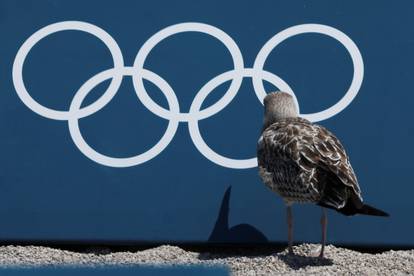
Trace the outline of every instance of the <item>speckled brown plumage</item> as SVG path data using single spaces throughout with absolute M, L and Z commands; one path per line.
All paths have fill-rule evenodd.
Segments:
M 260 176 L 266 185 L 273 191 L 277 193 L 288 203 L 315 203 L 325 207 L 333 208 L 347 215 L 351 215 L 359 212 L 363 206 L 360 187 L 343 146 L 337 138 L 329 131 L 323 127 L 312 123 L 300 117 L 280 119 L 264 129 L 258 143 L 257 151 Z

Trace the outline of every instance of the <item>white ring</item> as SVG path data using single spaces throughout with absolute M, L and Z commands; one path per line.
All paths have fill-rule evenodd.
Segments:
M 348 51 L 352 59 L 354 71 L 352 82 L 348 90 L 342 98 L 334 105 L 322 111 L 308 114 L 301 114 L 301 116 L 313 122 L 321 121 L 329 118 L 340 112 L 350 104 L 359 91 L 363 80 L 364 70 L 363 60 L 360 51 L 354 42 L 344 33 L 332 27 L 319 24 L 303 24 L 288 28 L 278 33 L 269 40 L 262 48 L 257 55 L 253 68 L 259 72 L 263 69 L 265 61 L 273 49 L 283 41 L 295 35 L 307 33 L 317 33 L 324 34 L 333 38 L 340 42 Z M 253 77 L 253 85 L 256 93 L 261 99 L 266 93 L 262 81 L 258 77 Z
M 107 104 L 117 92 L 122 81 L 122 74 L 116 70 L 123 68 L 123 59 L 121 50 L 115 40 L 107 33 L 102 29 L 94 25 L 85 22 L 75 21 L 65 21 L 49 25 L 37 31 L 26 40 L 20 48 L 14 61 L 12 73 L 13 77 L 13 82 L 18 96 L 26 106 L 36 113 L 46 118 L 58 120 L 67 120 L 70 115 L 68 111 L 61 111 L 45 107 L 46 106 L 41 105 L 30 96 L 24 84 L 22 75 L 23 69 L 23 65 L 28 54 L 34 45 L 35 45 L 42 39 L 51 34 L 62 31 L 71 30 L 77 30 L 89 33 L 100 39 L 108 48 L 112 56 L 115 70 L 110 85 L 103 95 L 95 102 L 81 109 L 78 115 L 84 117 L 94 113 L 99 110 Z
M 178 127 L 179 123 L 177 120 L 172 119 L 169 121 L 167 129 L 160 141 L 147 151 L 141 154 L 132 157 L 122 158 L 109 157 L 98 152 L 88 145 L 80 131 L 77 113 L 80 113 L 80 107 L 83 101 L 88 94 L 95 86 L 112 77 L 118 73 L 113 69 L 109 69 L 94 76 L 84 83 L 74 96 L 70 106 L 70 113 L 71 115 L 68 120 L 69 131 L 73 141 L 80 151 L 88 158 L 100 164 L 113 167 L 128 167 L 138 165 L 150 160 L 162 152 L 167 147 L 174 137 Z M 143 70 L 140 72 L 143 78 L 150 81 L 159 87 L 167 88 L 167 90 L 161 90 L 164 94 L 168 102 L 170 109 L 174 112 L 179 112 L 179 108 L 178 101 L 171 87 L 159 76 L 147 70 Z M 133 76 L 136 72 L 133 67 L 125 67 L 122 71 L 123 75 L 128 75 Z
M 184 32 L 201 32 L 213 36 L 224 44 L 229 51 L 232 57 L 235 71 L 242 71 L 244 67 L 242 55 L 237 45 L 231 37 L 221 30 L 211 25 L 200 23 L 181 23 L 179 24 L 173 25 L 159 31 L 146 41 L 138 52 L 134 62 L 134 66 L 138 72 L 142 71 L 146 59 L 149 54 L 156 45 L 166 38 L 173 35 Z M 144 86 L 140 73 L 133 75 L 133 83 L 138 97 L 143 104 L 147 108 L 156 115 L 168 120 L 173 119 L 178 119 L 179 121 L 186 122 L 190 120 L 195 114 L 187 113 L 173 113 L 170 111 L 165 109 L 152 100 L 149 96 Z M 236 95 L 241 85 L 243 79 L 242 74 L 237 74 L 233 80 L 228 90 L 221 99 L 214 104 L 203 110 L 206 113 L 210 113 L 218 112 L 231 102 L 231 101 Z
M 234 159 L 225 157 L 217 153 L 210 148 L 203 139 L 199 129 L 199 118 L 195 118 L 188 121 L 189 132 L 194 144 L 201 154 L 211 161 L 221 166 L 236 169 L 243 169 L 252 168 L 257 166 L 257 159 L 256 157 L 248 159 Z M 203 102 L 214 89 L 221 84 L 236 77 L 239 72 L 233 70 L 224 73 L 210 80 L 199 92 L 193 101 L 190 108 L 190 114 L 198 112 Z M 287 83 L 277 76 L 269 72 L 265 71 L 260 72 L 260 74 L 256 71 L 250 68 L 243 69 L 243 77 L 251 77 L 258 76 L 271 83 L 279 89 L 284 91 L 292 95 L 299 110 L 296 98 L 292 90 Z

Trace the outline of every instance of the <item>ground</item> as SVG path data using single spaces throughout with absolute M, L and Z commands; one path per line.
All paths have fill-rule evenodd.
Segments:
M 92 247 L 80 249 L 66 249 L 41 246 L 0 246 L 0 267 L 21 265 L 26 266 L 49 266 L 72 265 L 92 266 L 109 265 L 186 265 L 190 264 L 213 265 L 220 265 L 229 267 L 233 275 L 365 275 L 414 275 L 414 250 L 401 250 L 395 251 L 391 250 L 376 254 L 364 253 L 331 245 L 326 246 L 326 258 L 322 260 L 312 256 L 320 246 L 312 244 L 302 244 L 294 247 L 294 255 L 289 255 L 286 250 L 268 248 L 264 249 L 244 248 L 211 249 L 207 248 L 188 248 L 184 249 L 177 246 L 165 245 L 147 249 L 117 249 L 102 247 Z

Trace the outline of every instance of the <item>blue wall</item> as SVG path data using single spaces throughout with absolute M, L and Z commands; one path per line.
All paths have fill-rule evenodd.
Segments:
M 363 59 L 363 81 L 357 95 L 347 107 L 334 116 L 319 122 L 337 134 L 346 148 L 360 183 L 365 201 L 390 213 L 391 218 L 347 217 L 330 211 L 328 241 L 337 243 L 414 245 L 414 223 L 411 212 L 414 207 L 412 178 L 414 149 L 410 146 L 414 136 L 414 127 L 412 122 L 414 41 L 413 2 L 386 3 L 319 1 L 130 1 L 16 1 L 2 0 L 0 6 L 0 115 L 0 240 L 112 241 L 247 242 L 286 241 L 285 210 L 282 201 L 261 183 L 256 168 L 234 169 L 212 162 L 200 153 L 189 134 L 188 122 L 184 118 L 168 146 L 153 158 L 141 164 L 121 168 L 104 165 L 90 159 L 79 150 L 71 138 L 67 121 L 49 119 L 34 112 L 26 106 L 18 96 L 12 76 L 13 63 L 22 44 L 38 30 L 53 23 L 70 20 L 87 22 L 101 28 L 115 40 L 121 50 L 125 66 L 132 66 L 139 50 L 150 37 L 166 27 L 182 22 L 200 22 L 216 27 L 232 38 L 240 50 L 246 68 L 252 68 L 259 51 L 272 36 L 289 27 L 307 23 L 323 24 L 343 32 L 355 43 Z M 352 81 L 354 69 L 349 53 L 338 41 L 323 34 L 307 33 L 288 38 L 271 52 L 264 65 L 265 70 L 279 76 L 294 91 L 303 114 L 319 112 L 335 104 L 344 96 Z M 23 81 L 29 93 L 40 104 L 56 110 L 68 110 L 77 91 L 91 77 L 114 66 L 111 54 L 101 40 L 82 31 L 62 31 L 46 37 L 33 46 L 23 64 Z M 137 97 L 131 77 L 126 75 L 117 93 L 102 109 L 79 120 L 81 133 L 89 145 L 102 154 L 118 158 L 133 156 L 145 152 L 162 138 L 169 121 L 149 111 Z M 186 32 L 171 36 L 156 45 L 145 60 L 144 68 L 163 78 L 175 92 L 182 113 L 187 113 L 200 88 L 215 77 L 234 68 L 230 53 L 220 41 L 208 35 L 195 32 Z M 214 151 L 229 158 L 246 159 L 254 157 L 262 120 L 262 106 L 257 97 L 250 77 L 245 77 L 235 97 L 223 110 L 198 122 L 202 137 Z M 320 236 L 319 209 L 314 206 L 294 206 L 295 240 L 318 241 Z M 160 106 L 168 109 L 168 101 L 150 79 L 143 82 L 148 93 Z M 220 100 L 231 84 L 227 81 L 217 87 L 202 104 L 202 110 Z M 82 107 L 92 104 L 106 91 L 110 83 L 109 79 L 97 85 L 83 102 Z M 271 84 L 265 83 L 267 92 L 277 89 Z

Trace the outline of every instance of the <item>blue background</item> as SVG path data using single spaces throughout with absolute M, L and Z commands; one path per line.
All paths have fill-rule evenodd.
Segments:
M 329 213 L 328 241 L 335 243 L 397 245 L 414 245 L 414 223 L 411 212 L 414 207 L 412 178 L 414 149 L 410 146 L 413 139 L 412 106 L 414 99 L 412 84 L 414 53 L 413 3 L 408 1 L 391 2 L 325 1 L 24 1 L 1 0 L 0 5 L 0 192 L 0 240 L 32 240 L 116 242 L 261 242 L 286 240 L 285 209 L 282 201 L 261 183 L 256 168 L 243 170 L 228 169 L 214 164 L 201 155 L 191 141 L 186 123 L 181 123 L 173 141 L 159 156 L 143 164 L 128 168 L 111 168 L 95 163 L 83 155 L 72 142 L 66 122 L 50 120 L 35 114 L 19 100 L 12 82 L 12 65 L 18 49 L 29 36 L 44 26 L 60 21 L 75 20 L 90 22 L 104 29 L 116 40 L 122 51 L 126 65 L 132 65 L 137 51 L 148 38 L 165 27 L 182 22 L 202 22 L 218 27 L 233 38 L 241 50 L 246 67 L 251 67 L 259 50 L 273 35 L 290 26 L 306 23 L 326 24 L 343 31 L 357 44 L 364 61 L 365 75 L 359 94 L 345 110 L 333 117 L 320 123 L 336 133 L 346 148 L 360 183 L 365 201 L 390 213 L 391 217 L 386 219 L 366 216 L 346 217 L 334 212 Z M 265 64 L 265 69 L 278 75 L 292 87 L 299 101 L 302 113 L 318 112 L 334 104 L 344 95 L 352 79 L 352 62 L 345 48 L 334 39 L 319 34 L 305 34 L 288 39 L 272 51 Z M 48 36 L 33 47 L 26 60 L 23 73 L 26 86 L 33 97 L 41 104 L 56 109 L 67 110 L 75 92 L 90 77 L 113 66 L 111 56 L 103 43 L 96 38 L 83 32 L 65 31 Z M 168 122 L 148 111 L 137 99 L 130 77 L 125 77 L 120 90 L 114 99 L 100 111 L 80 121 L 81 132 L 92 147 L 107 155 L 124 157 L 144 152 L 157 142 L 163 134 Z M 147 59 L 144 67 L 164 77 L 176 92 L 182 112 L 187 112 L 196 92 L 210 79 L 232 68 L 231 56 L 218 40 L 201 33 L 184 33 L 170 37 L 156 46 Z M 219 153 L 232 158 L 249 158 L 254 156 L 262 122 L 262 106 L 255 96 L 250 78 L 245 78 L 238 94 L 226 108 L 214 116 L 200 121 L 201 132 L 208 145 Z M 294 207 L 295 241 L 318 241 L 320 237 L 319 208 L 309 205 L 298 205 Z M 216 89 L 202 107 L 209 106 L 222 96 L 229 84 L 225 83 Z M 167 107 L 166 101 L 154 85 L 145 83 L 150 95 L 162 106 Z M 98 86 L 84 103 L 92 103 L 107 87 L 108 81 Z M 276 89 L 267 84 L 268 92 Z

